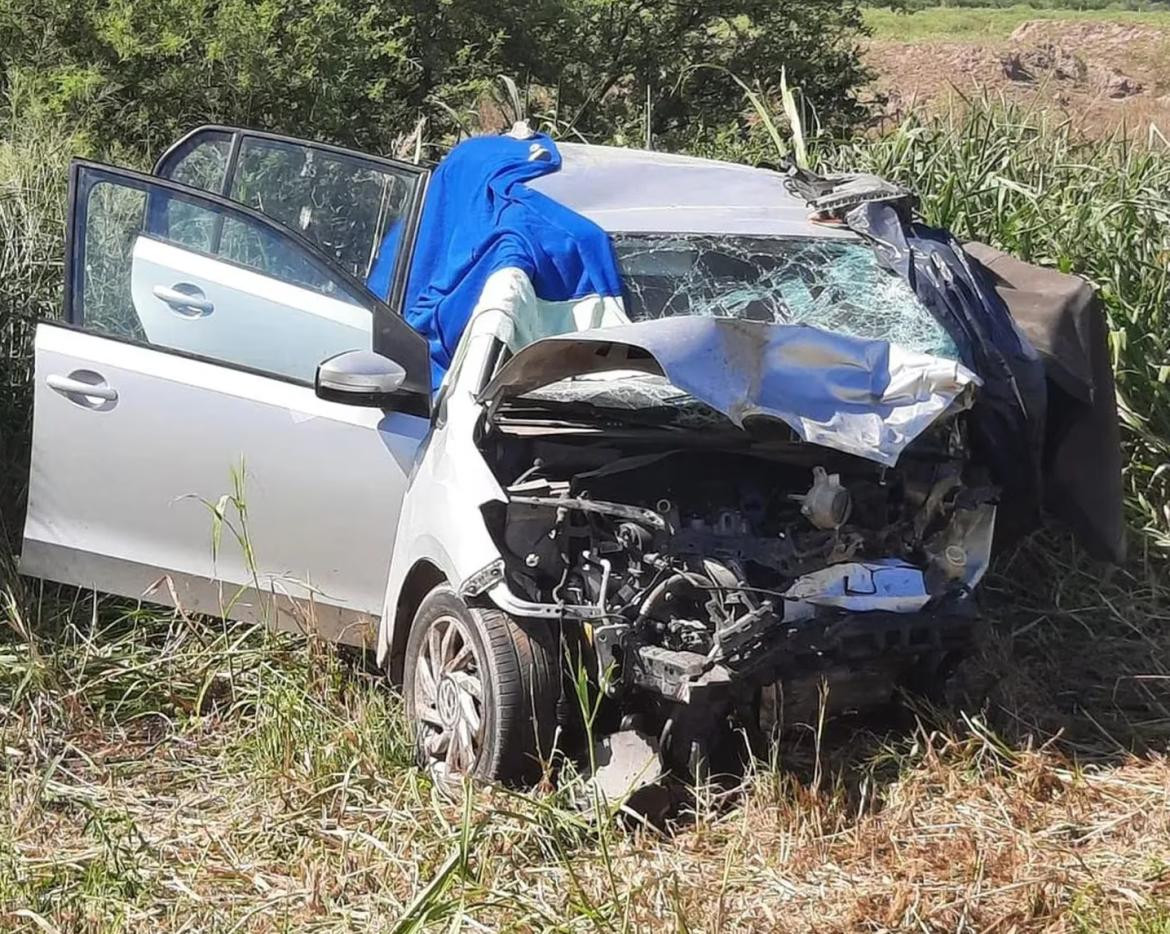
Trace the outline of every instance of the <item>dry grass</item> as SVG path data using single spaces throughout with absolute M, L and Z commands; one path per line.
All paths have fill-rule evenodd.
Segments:
M 795 733 L 732 794 L 705 792 L 668 833 L 625 829 L 571 807 L 569 790 L 534 795 L 482 788 L 460 803 L 439 798 L 409 761 L 398 698 L 360 665 L 319 645 L 298 643 L 241 627 L 135 613 L 110 602 L 58 593 L 12 593 L 8 635 L 0 645 L 0 744 L 5 754 L 0 798 L 0 925 L 35 930 L 507 929 L 512 930 L 860 930 L 975 931 L 1170 930 L 1170 691 L 1170 634 L 1154 571 L 1119 572 L 1107 581 L 1057 539 L 1009 555 L 987 597 L 1000 626 L 986 653 L 966 667 L 948 708 L 889 711 L 863 722 L 843 721 Z

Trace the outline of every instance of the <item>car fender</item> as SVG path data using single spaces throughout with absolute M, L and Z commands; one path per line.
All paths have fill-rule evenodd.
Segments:
M 501 557 L 488 531 L 481 510 L 482 504 L 507 498 L 474 442 L 474 431 L 483 409 L 464 376 L 480 373 L 479 353 L 487 351 L 487 341 L 471 341 L 461 365 L 447 376 L 452 385 L 442 388 L 434 426 L 417 461 L 404 498 L 394 550 L 389 565 L 387 586 L 377 641 L 377 659 L 382 667 L 393 661 L 393 649 L 405 640 L 399 626 L 409 627 L 410 619 L 400 620 L 403 591 L 413 571 L 426 561 L 456 590 L 466 579 Z

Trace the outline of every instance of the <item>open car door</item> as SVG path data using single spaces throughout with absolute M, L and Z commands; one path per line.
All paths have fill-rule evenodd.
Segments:
M 404 278 L 392 274 L 410 259 L 404 254 L 399 262 L 400 245 L 412 244 L 426 172 L 416 165 L 357 152 L 323 143 L 233 127 L 204 125 L 183 137 L 161 156 L 154 170 L 156 175 L 239 202 L 286 226 L 312 243 L 332 263 L 368 286 L 373 293 L 396 308 Z
M 302 237 L 244 205 L 156 177 L 76 161 L 70 171 L 71 210 L 66 275 L 66 322 L 40 325 L 36 334 L 33 449 L 22 571 L 44 578 L 235 618 L 263 618 L 289 628 L 317 628 L 329 637 L 360 644 L 371 636 L 366 621 L 379 613 L 401 500 L 415 454 L 429 427 L 429 363 L 425 341 L 384 303 Z M 317 364 L 334 353 L 371 347 L 399 363 L 407 375 L 390 412 L 318 399 L 312 387 Z

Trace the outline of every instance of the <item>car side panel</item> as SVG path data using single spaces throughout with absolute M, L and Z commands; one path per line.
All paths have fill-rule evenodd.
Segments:
M 473 395 L 491 350 L 499 323 L 491 314 L 478 313 L 463 338 L 440 396 L 434 429 L 419 456 L 419 462 L 404 496 L 400 523 L 391 562 L 377 644 L 378 661 L 392 672 L 398 671 L 393 656 L 404 644 L 411 619 L 396 616 L 403 586 L 413 568 L 423 560 L 437 567 L 456 590 L 469 577 L 501 557 L 489 534 L 480 507 L 490 501 L 505 501 L 506 496 L 474 441 L 476 427 L 483 410 Z
M 321 360 L 347 350 L 371 348 L 372 315 L 369 309 L 340 297 L 328 296 L 197 252 L 142 235 L 137 238 L 133 249 L 131 287 L 134 307 L 148 342 L 163 347 L 173 347 L 214 358 L 224 355 L 224 348 L 239 348 L 240 356 L 256 368 L 274 373 L 311 375 Z M 204 314 L 186 314 L 168 305 L 157 293 L 166 288 L 196 290 L 212 309 Z
M 357 617 L 380 613 L 401 498 L 417 450 L 429 427 L 425 418 L 321 401 L 310 387 L 61 326 L 41 324 L 36 337 L 35 417 L 26 542 L 21 570 L 29 574 L 138 596 L 144 575 L 169 575 L 188 583 L 197 605 L 184 608 L 247 618 L 257 615 L 246 607 L 214 605 L 219 598 L 198 585 L 220 580 L 229 603 L 240 586 L 308 601 Z M 70 400 L 49 386 L 49 376 L 97 372 L 118 398 L 95 409 Z M 102 560 L 105 573 L 86 566 L 86 555 Z M 114 565 L 125 571 L 113 580 L 104 576 Z M 62 560 L 62 550 L 77 553 L 73 561 Z M 150 598 L 171 602 L 163 591 Z

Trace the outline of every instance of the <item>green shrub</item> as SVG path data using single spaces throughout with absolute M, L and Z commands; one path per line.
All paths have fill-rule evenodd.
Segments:
M 16 534 L 25 483 L 31 420 L 32 338 L 37 318 L 59 316 L 62 288 L 67 170 L 70 155 L 82 148 L 82 143 L 63 130 L 61 122 L 42 114 L 22 114 L 21 91 L 13 88 L 5 113 L 5 133 L 0 139 L 0 353 L 5 361 L 0 370 L 0 551 L 4 546 L 4 532 Z
M 865 79 L 854 40 L 862 26 L 857 0 L 793 0 L 728 0 L 688 5 L 669 0 L 448 0 L 442 3 L 357 0 L 0 0 L 0 61 L 8 74 L 36 81 L 46 111 L 75 118 L 78 102 L 101 101 L 101 119 L 89 125 L 99 143 L 114 141 L 155 152 L 195 124 L 218 121 L 319 137 L 388 153 L 396 149 L 421 116 L 429 119 L 435 140 L 455 128 L 452 115 L 477 106 L 500 73 L 515 75 L 522 85 L 538 87 L 550 122 L 596 137 L 642 139 L 644 134 L 646 88 L 652 89 L 654 131 L 680 140 L 741 123 L 742 101 L 733 80 L 712 74 L 680 86 L 679 80 L 693 61 L 715 61 L 767 90 L 775 87 L 784 64 L 815 106 L 839 124 L 859 115 L 852 95 Z

